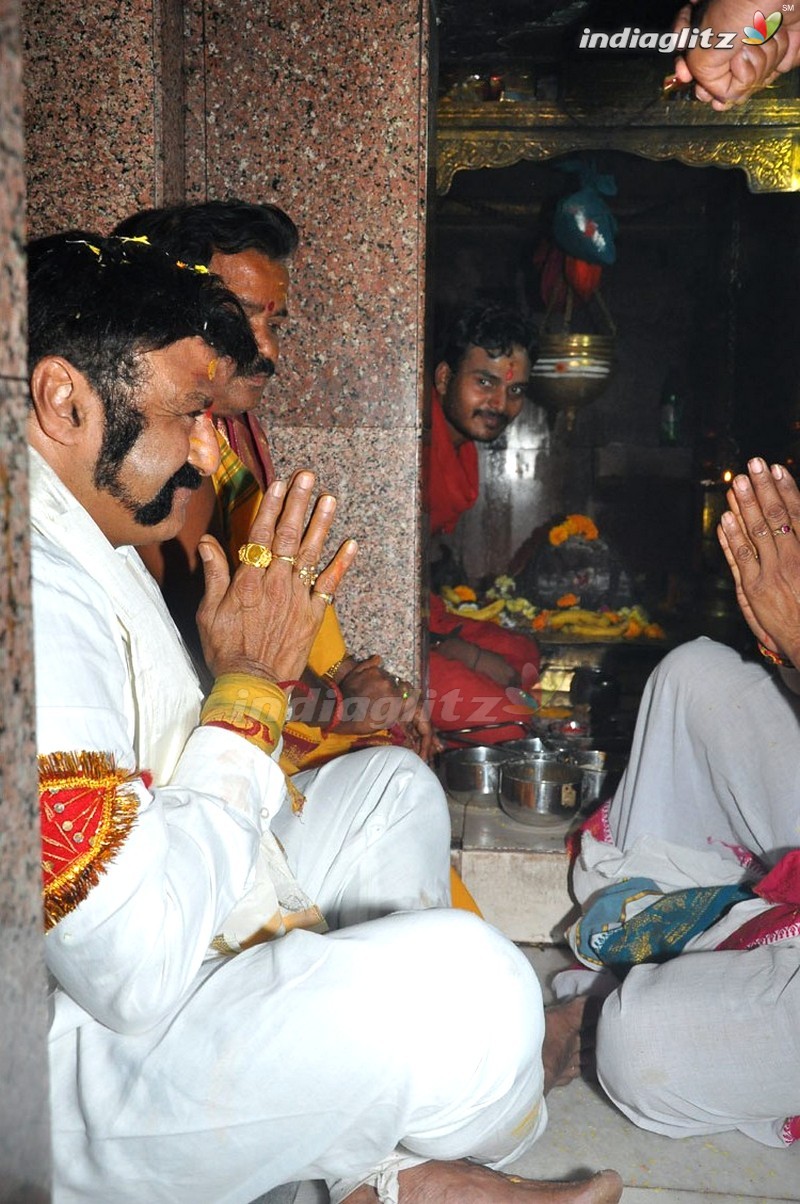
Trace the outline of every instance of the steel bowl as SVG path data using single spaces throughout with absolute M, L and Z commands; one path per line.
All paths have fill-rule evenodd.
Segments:
M 502 808 L 510 817 L 528 824 L 540 825 L 558 822 L 574 817 L 580 809 L 582 770 L 578 767 L 553 758 L 543 756 L 538 759 L 529 758 L 507 762 L 500 770 L 499 803 Z
M 544 741 L 539 737 L 530 737 L 522 738 L 502 743 L 502 747 L 508 754 L 513 755 L 512 759 L 527 757 L 548 751 Z
M 562 760 L 577 765 L 585 769 L 604 770 L 608 767 L 610 755 L 606 750 L 582 748 L 574 749 L 561 749 Z
M 624 758 L 607 750 L 591 749 L 575 749 L 561 756 L 565 762 L 573 765 L 582 771 L 580 810 L 584 811 L 610 796 L 618 783 L 624 767 Z
M 499 783 L 499 773 L 509 754 L 496 746 L 476 746 L 466 749 L 452 750 L 444 754 L 442 761 L 443 779 L 446 790 L 461 801 L 496 802 Z

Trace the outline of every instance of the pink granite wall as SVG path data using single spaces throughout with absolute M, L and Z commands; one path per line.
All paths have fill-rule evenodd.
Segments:
M 382 651 L 395 669 L 411 674 L 419 657 L 419 460 L 427 151 L 427 4 L 355 0 L 187 0 L 187 179 L 190 198 L 240 196 L 249 200 L 271 200 L 285 207 L 300 227 L 302 244 L 293 268 L 292 327 L 263 409 L 280 471 L 308 463 L 341 499 L 336 534 L 353 534 L 361 544 L 361 556 L 341 593 L 339 608 L 351 646 L 357 651 Z
M 58 0 L 24 0 L 24 35 L 26 158 L 30 236 L 36 236 L 71 226 L 103 230 L 137 208 L 176 201 L 183 197 L 184 168 L 181 0 L 94 0 L 69 6 Z
M 0 0 L 0 128 L 4 133 L 0 145 L 0 354 L 0 479 L 2 483 L 0 599 L 0 801 L 0 1064 L 0 1197 L 35 1202 L 48 1200 L 50 1175 L 46 1046 L 47 1014 L 42 942 L 41 878 L 34 731 L 25 430 L 27 408 L 23 242 L 25 193 L 23 151 L 20 12 L 17 0 Z

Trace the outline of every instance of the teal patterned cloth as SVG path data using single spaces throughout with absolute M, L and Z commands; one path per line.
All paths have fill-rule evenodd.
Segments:
M 691 888 L 664 893 L 653 880 L 646 878 L 630 878 L 610 886 L 598 895 L 575 926 L 572 939 L 575 951 L 586 964 L 608 967 L 622 977 L 632 965 L 644 962 L 662 962 L 679 954 L 690 939 L 712 926 L 736 903 L 755 896 L 748 886 L 736 885 Z M 631 908 L 651 895 L 653 899 L 633 915 Z

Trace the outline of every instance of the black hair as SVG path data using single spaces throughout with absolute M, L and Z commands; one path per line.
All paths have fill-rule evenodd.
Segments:
M 523 347 L 531 360 L 535 360 L 537 347 L 537 330 L 518 310 L 496 303 L 475 302 L 459 314 L 447 331 L 436 358 L 436 363 L 446 362 L 453 373 L 457 372 L 470 347 L 475 346 L 481 347 L 493 358 L 510 355 L 515 346 Z
M 299 237 L 295 224 L 281 208 L 269 203 L 251 203 L 232 198 L 142 211 L 126 218 L 115 227 L 114 234 L 133 236 L 146 235 L 153 244 L 190 263 L 208 266 L 215 251 L 228 255 L 251 249 L 257 250 L 272 260 L 283 261 L 290 257 L 297 248 Z
M 139 241 L 73 230 L 34 240 L 28 245 L 28 345 L 30 370 L 45 356 L 61 356 L 80 371 L 103 400 L 106 418 L 102 460 L 107 464 L 117 463 L 134 443 L 145 422 L 135 403 L 135 391 L 142 378 L 140 356 L 186 338 L 201 336 L 218 354 L 232 358 L 241 374 L 250 375 L 259 355 L 248 321 L 236 297 L 213 274 L 181 268 L 164 251 Z

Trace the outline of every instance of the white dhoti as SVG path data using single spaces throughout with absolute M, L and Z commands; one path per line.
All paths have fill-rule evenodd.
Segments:
M 760 664 L 744 662 L 734 650 L 702 638 L 673 651 L 653 673 L 642 698 L 629 766 L 610 807 L 605 842 L 585 835 L 574 873 L 574 889 L 580 903 L 589 904 L 605 886 L 634 877 L 649 879 L 665 892 L 742 882 L 753 876 L 753 857 L 769 870 L 800 843 L 800 699 L 784 688 L 777 676 Z M 681 955 L 662 964 L 635 964 L 604 1003 L 597 1035 L 598 1074 L 611 1099 L 638 1125 L 673 1137 L 737 1129 L 769 1145 L 785 1145 L 800 1136 L 788 1119 L 800 1115 L 800 941 L 797 923 L 759 947 L 731 950 L 717 948 L 763 901 L 740 902 L 712 927 L 689 941 Z
M 281 1181 L 327 1178 L 358 1181 L 397 1148 L 421 1159 L 472 1156 L 495 1166 L 515 1159 L 546 1125 L 541 1060 L 543 1013 L 539 986 L 526 959 L 511 943 L 475 916 L 448 909 L 448 816 L 432 773 L 412 754 L 390 748 L 356 753 L 296 779 L 307 797 L 301 817 L 286 809 L 272 822 L 295 872 L 318 901 L 329 923 L 355 925 L 323 935 L 302 930 L 205 966 L 177 1012 L 144 1033 L 121 1035 L 91 1020 L 57 1037 L 57 1019 L 52 1041 L 54 1142 L 59 1204 L 108 1204 L 110 1184 L 115 1202 L 246 1204 Z M 387 915 L 398 908 L 434 908 Z
M 617 846 L 628 849 L 640 835 L 657 836 L 701 851 L 711 842 L 723 854 L 725 843 L 744 846 L 772 865 L 788 849 L 800 846 L 800 698 L 784 688 L 778 675 L 761 663 L 747 662 L 731 648 L 702 637 L 671 652 L 654 671 L 642 698 L 629 765 L 617 791 L 611 813 L 612 830 Z

